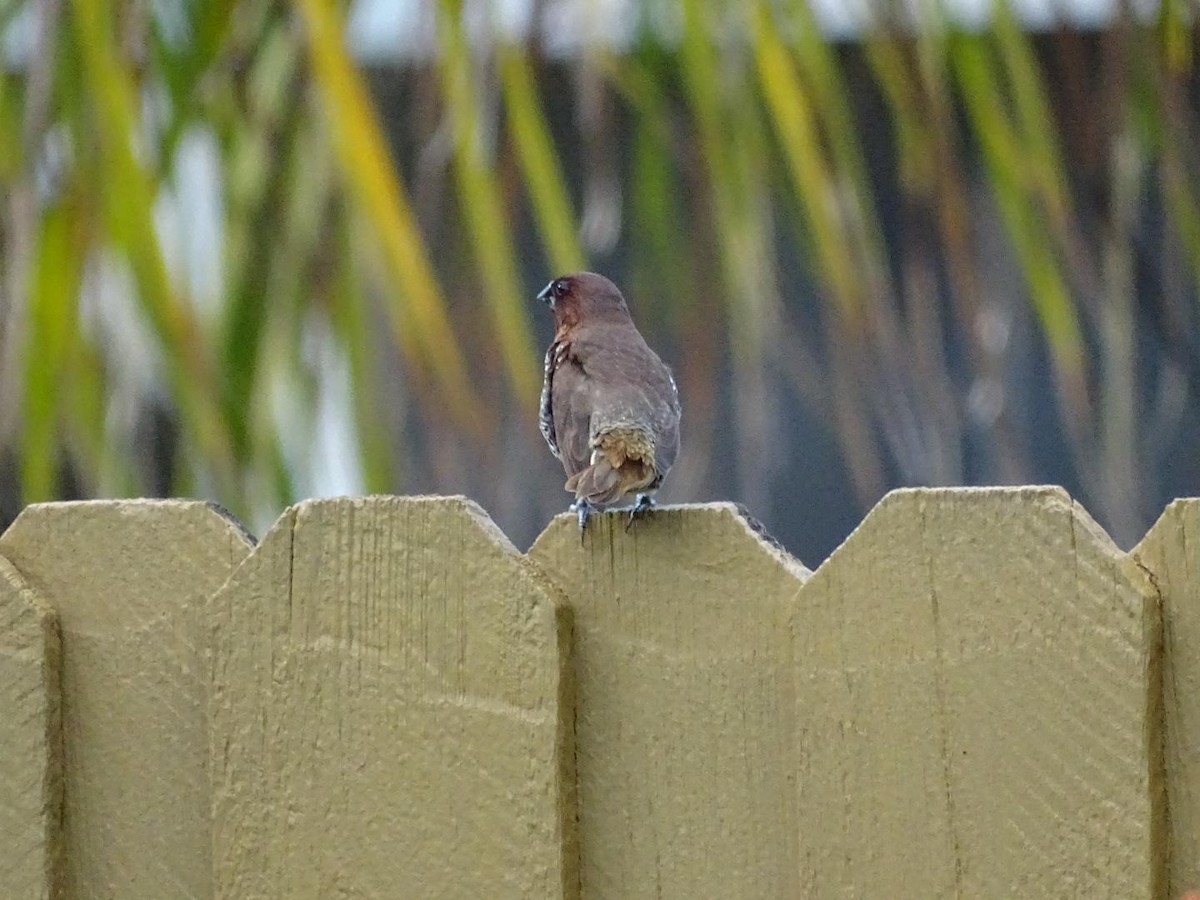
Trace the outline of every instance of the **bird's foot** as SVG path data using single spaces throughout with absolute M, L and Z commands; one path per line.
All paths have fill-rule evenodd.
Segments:
M 577 513 L 581 542 L 583 541 L 587 522 L 589 515 L 597 509 L 591 502 L 584 498 L 580 498 L 573 503 L 568 509 Z
M 630 510 L 628 518 L 624 529 L 628 531 L 635 521 L 654 507 L 655 503 L 651 495 L 644 493 L 639 493 L 634 504 Z

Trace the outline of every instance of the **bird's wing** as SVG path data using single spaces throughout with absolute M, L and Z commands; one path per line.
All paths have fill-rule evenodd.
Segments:
M 540 416 L 540 428 L 555 455 L 561 460 L 568 475 L 574 474 L 589 464 L 591 452 L 589 441 L 591 416 L 593 405 L 592 386 L 576 355 L 574 341 L 563 340 L 555 343 L 548 352 Z
M 677 386 L 669 368 L 663 363 L 662 368 L 666 378 L 666 389 L 669 400 L 661 413 L 662 421 L 658 457 L 659 472 L 664 475 L 677 458 L 680 442 L 680 430 L 681 408 Z
M 553 385 L 556 368 L 561 365 L 566 349 L 566 342 L 554 341 L 547 350 L 544 362 L 544 379 L 540 402 L 539 427 L 541 433 L 556 458 L 561 458 L 555 430 L 553 407 Z
M 646 432 L 654 443 L 656 467 L 661 474 L 673 463 L 678 447 L 679 404 L 677 391 L 671 373 L 633 327 L 619 329 L 598 329 L 575 338 L 573 349 L 587 378 L 592 397 L 590 432 L 592 438 L 611 430 L 639 429 Z

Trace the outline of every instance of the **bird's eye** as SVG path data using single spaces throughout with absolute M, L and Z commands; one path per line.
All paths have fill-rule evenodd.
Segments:
M 568 292 L 568 286 L 566 280 L 561 280 L 556 281 L 553 287 L 553 292 L 556 297 L 561 298 Z

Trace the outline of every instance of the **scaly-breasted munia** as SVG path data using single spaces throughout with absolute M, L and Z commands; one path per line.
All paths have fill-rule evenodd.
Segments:
M 553 311 L 556 331 L 546 354 L 540 412 L 540 430 L 568 476 L 564 488 L 574 494 L 581 533 L 591 511 L 616 502 L 628 493 L 638 493 L 628 523 L 653 505 L 652 493 L 658 488 L 676 458 L 679 447 L 680 402 L 671 372 L 636 329 L 622 294 L 612 282 L 598 274 L 583 272 L 555 278 L 538 295 Z

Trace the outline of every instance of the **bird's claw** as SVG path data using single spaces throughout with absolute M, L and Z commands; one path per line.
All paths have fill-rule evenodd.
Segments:
M 628 531 L 635 521 L 655 506 L 653 498 L 648 494 L 642 493 L 637 495 L 636 502 L 630 510 L 628 518 L 625 526 L 625 531 Z
M 570 511 L 577 512 L 581 543 L 582 543 L 585 533 L 587 520 L 590 514 L 596 508 L 587 499 L 579 499 L 569 507 Z

